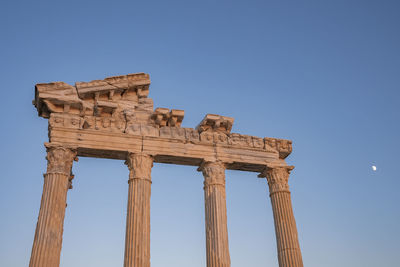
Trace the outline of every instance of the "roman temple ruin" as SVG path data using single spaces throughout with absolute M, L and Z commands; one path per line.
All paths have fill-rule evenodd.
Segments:
M 246 171 L 258 173 L 258 177 L 267 178 L 275 225 L 279 267 L 299 267 L 303 266 L 295 220 L 293 212 L 288 182 L 290 173 L 293 167 L 286 164 L 285 159 L 292 151 L 292 143 L 288 140 L 267 137 L 263 138 L 231 132 L 234 118 L 211 114 L 206 115 L 196 128 L 182 128 L 181 124 L 184 117 L 184 110 L 161 108 L 153 109 L 153 100 L 148 98 L 150 82 L 149 74 L 137 73 L 86 82 L 77 82 L 74 86 L 61 82 L 37 84 L 35 88 L 35 98 L 33 102 L 40 116 L 48 119 L 49 142 L 44 144 L 47 150 L 47 171 L 44 175 L 44 185 L 29 267 L 59 267 L 67 194 L 68 190 L 72 188 L 72 166 L 77 157 L 92 157 L 124 160 L 129 170 L 128 191 L 124 267 L 150 267 L 150 216 L 151 174 L 153 162 L 197 166 L 204 176 L 204 186 L 206 251 L 207 267 L 230 267 L 230 258 L 228 239 L 225 188 L 225 169 Z

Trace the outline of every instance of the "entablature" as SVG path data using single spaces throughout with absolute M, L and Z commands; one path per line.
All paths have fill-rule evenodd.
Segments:
M 148 97 L 150 81 L 149 74 L 137 73 L 87 82 L 78 82 L 73 86 L 60 82 L 44 84 L 37 84 L 34 103 L 40 116 L 49 118 L 49 135 L 50 143 L 54 143 L 77 146 L 79 156 L 87 156 L 117 158 L 125 157 L 127 152 L 136 152 L 147 153 L 155 157 L 157 162 L 191 165 L 198 165 L 203 160 L 221 160 L 231 169 L 254 171 L 261 171 L 267 163 L 273 162 L 284 165 L 284 159 L 292 152 L 292 142 L 288 140 L 267 137 L 263 138 L 231 132 L 234 118 L 208 113 L 196 128 L 189 128 L 181 127 L 184 116 L 184 110 L 161 108 L 153 109 L 153 101 Z

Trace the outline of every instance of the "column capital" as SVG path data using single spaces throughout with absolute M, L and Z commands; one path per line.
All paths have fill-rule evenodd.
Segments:
M 129 180 L 134 179 L 143 179 L 151 181 L 151 169 L 153 165 L 153 157 L 149 155 L 140 153 L 129 153 L 127 156 L 125 163 L 128 167 L 130 171 Z
M 76 148 L 61 146 L 63 145 L 55 145 L 47 143 L 44 145 L 46 146 L 47 154 L 46 158 L 48 162 L 47 170 L 47 174 L 50 173 L 59 173 L 67 175 L 71 175 L 72 164 L 75 159 L 77 162 L 77 150 Z
M 289 177 L 290 172 L 294 169 L 294 166 L 267 166 L 264 170 L 258 177 L 262 178 L 266 176 L 269 187 L 270 193 L 271 194 L 278 192 L 290 192 L 288 183 Z
M 225 171 L 226 167 L 224 163 L 220 161 L 203 161 L 197 170 L 202 172 L 205 180 L 204 182 L 204 186 L 215 185 L 221 185 L 225 186 Z

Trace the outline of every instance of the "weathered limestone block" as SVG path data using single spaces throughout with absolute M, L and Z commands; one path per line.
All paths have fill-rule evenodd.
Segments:
M 214 132 L 213 135 L 213 139 L 214 143 L 218 144 L 222 144 L 227 145 L 228 143 L 228 136 L 224 133 L 218 132 Z
M 49 126 L 50 128 L 57 127 L 63 127 L 75 129 L 79 129 L 81 125 L 82 118 L 78 115 L 65 113 L 51 113 L 50 115 L 49 122 Z
M 51 112 L 60 113 L 67 112 L 75 114 L 80 114 L 83 107 L 82 101 L 78 97 L 76 90 L 76 88 L 63 82 L 53 82 L 55 83 L 41 84 L 37 84 L 35 87 L 35 99 L 33 103 L 37 109 L 40 116 L 47 118 L 49 118 Z
M 284 139 L 271 138 L 265 137 L 264 139 L 266 148 L 267 147 L 271 147 L 273 149 L 277 150 L 279 153 L 280 158 L 285 159 L 292 151 L 292 141 Z
M 150 83 L 149 75 L 142 73 L 132 74 L 119 76 L 109 77 L 103 80 L 94 80 L 90 82 L 78 82 L 75 84 L 80 98 L 85 98 L 89 95 L 95 95 L 96 93 L 105 94 L 109 95 L 110 91 L 113 91 L 112 95 L 108 98 L 112 98 L 118 93 L 124 97 L 133 100 L 128 95 L 129 92 L 132 92 L 132 96 L 136 96 L 133 99 L 143 98 L 147 97 L 149 89 L 148 87 Z
M 184 117 L 184 112 L 185 111 L 181 110 L 174 109 L 170 111 L 167 125 L 169 126 L 176 127 L 180 127 Z
M 234 120 L 233 118 L 212 114 L 207 114 L 205 117 L 196 128 L 200 133 L 207 130 L 212 129 L 212 130 L 222 132 L 226 134 L 229 134 L 232 128 L 232 127 Z
M 139 124 L 130 124 L 132 125 L 127 126 L 129 125 L 126 126 L 125 133 L 133 135 L 141 135 L 141 125 Z
M 155 124 L 159 126 L 160 127 L 168 126 L 175 127 L 180 127 L 183 119 L 184 117 L 184 111 L 182 110 L 178 110 L 174 109 L 170 111 L 169 109 L 165 108 L 157 108 L 154 112 L 151 117 Z
M 167 126 L 167 124 L 169 113 L 169 109 L 165 108 L 156 108 L 153 114 L 152 113 L 152 118 L 155 124 L 161 127 Z
M 151 136 L 157 137 L 160 135 L 159 130 L 159 129 L 155 127 L 150 125 L 137 124 L 133 124 L 126 127 L 125 133 L 132 135 Z
M 167 138 L 175 139 L 186 140 L 186 137 L 185 128 L 164 126 L 166 127 L 164 127 L 160 128 L 160 137 Z
M 163 126 L 165 127 L 161 127 L 160 130 L 160 137 L 167 138 L 172 138 L 171 127 Z
M 135 74 L 130 74 L 126 75 L 128 80 L 128 87 L 131 88 L 140 87 L 140 92 L 139 90 L 138 94 L 140 98 L 145 97 L 147 97 L 149 92 L 150 79 L 149 74 L 143 73 L 133 73 Z
M 253 147 L 257 148 L 264 149 L 264 142 L 263 138 L 261 138 L 253 136 L 252 138 L 253 142 Z
M 175 139 L 177 139 L 186 140 L 185 131 L 185 129 L 184 128 L 176 127 L 170 127 L 171 129 L 171 137 Z
M 231 135 L 230 133 L 229 144 L 230 144 L 234 146 L 247 147 L 253 147 L 253 141 L 251 136 L 247 135 L 243 135 L 236 133 L 232 133 Z
M 86 82 L 76 82 L 75 85 L 76 86 L 79 97 L 83 99 L 85 98 L 92 97 L 97 93 L 99 94 L 97 95 L 104 94 L 102 95 L 107 94 L 111 91 L 116 91 L 114 90 L 119 89 L 117 87 L 104 80 L 92 80 L 94 81 Z
M 125 108 L 123 111 L 127 125 L 132 124 L 146 124 L 153 125 L 155 124 L 151 122 L 151 113 L 147 111 L 140 110 L 131 108 Z
M 200 139 L 201 143 L 212 144 L 214 143 L 214 133 L 210 131 L 204 131 L 200 133 Z
M 200 138 L 199 133 L 198 131 L 192 128 L 184 128 L 185 130 L 185 135 L 187 142 L 189 142 L 195 144 L 200 142 Z
M 151 136 L 158 137 L 159 135 L 159 129 L 153 126 L 149 125 L 143 125 L 143 123 L 140 127 L 141 131 L 141 135 L 144 136 Z
M 139 111 L 143 111 L 148 112 L 149 117 L 150 117 L 152 112 L 153 112 L 153 100 L 149 98 L 139 98 L 139 102 L 135 109 L 135 110 Z

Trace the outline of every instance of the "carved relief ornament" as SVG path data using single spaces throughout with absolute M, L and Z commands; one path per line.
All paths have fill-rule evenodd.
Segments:
M 263 172 L 259 176 L 260 178 L 265 177 L 267 178 L 268 186 L 269 186 L 270 194 L 276 193 L 279 192 L 290 192 L 288 183 L 289 177 L 290 172 L 294 169 L 294 166 L 285 166 L 269 167 L 267 166 Z
M 67 175 L 71 175 L 71 172 L 73 161 L 76 160 L 77 150 L 73 148 L 68 148 L 60 146 L 51 146 L 47 145 L 46 147 L 47 151 L 47 155 L 46 158 L 48 162 L 47 171 L 47 173 L 61 173 Z
M 153 165 L 153 157 L 150 156 L 145 154 L 131 153 L 129 153 L 125 162 L 125 163 L 128 167 L 130 171 L 129 180 L 136 179 L 142 179 L 146 180 L 151 181 L 151 169 Z
M 221 185 L 225 186 L 225 171 L 226 167 L 223 163 L 219 161 L 215 162 L 211 162 L 207 161 L 208 162 L 203 162 L 198 169 L 198 171 L 202 171 L 204 178 L 204 186 L 206 187 L 212 185 Z
M 229 134 L 232 128 L 232 127 L 234 120 L 233 118 L 214 114 L 207 114 L 204 118 L 196 128 L 199 132 L 200 133 L 210 130 L 213 131 L 217 131 L 225 134 Z

